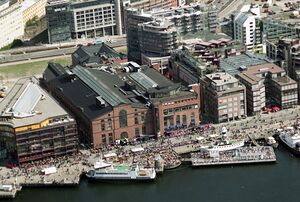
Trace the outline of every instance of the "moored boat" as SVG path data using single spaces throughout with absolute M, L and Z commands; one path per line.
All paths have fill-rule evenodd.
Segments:
M 223 151 L 232 150 L 241 147 L 245 146 L 244 145 L 244 141 L 243 139 L 241 140 L 226 140 L 218 141 L 213 144 L 209 145 L 201 146 L 201 150 L 204 151 Z
M 299 134 L 294 132 L 295 131 L 284 131 L 279 135 L 279 139 L 280 141 L 283 145 L 284 146 L 294 154 L 298 156 L 300 156 L 300 136 Z
M 266 138 L 266 142 L 268 145 L 273 147 L 276 148 L 278 147 L 278 143 L 275 139 L 275 138 L 271 136 Z
M 156 173 L 154 168 L 141 168 L 137 165 L 134 165 L 130 166 L 112 166 L 108 168 L 103 169 L 99 169 L 91 170 L 85 175 L 91 180 L 102 181 L 151 181 L 155 179 L 156 177 Z

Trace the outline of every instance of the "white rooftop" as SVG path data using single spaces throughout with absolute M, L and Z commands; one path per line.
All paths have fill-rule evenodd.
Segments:
M 216 84 L 216 86 L 220 86 L 226 84 L 235 83 L 239 81 L 236 78 L 225 72 L 217 72 L 215 73 L 214 73 L 206 75 L 206 79 L 207 78 L 212 82 Z

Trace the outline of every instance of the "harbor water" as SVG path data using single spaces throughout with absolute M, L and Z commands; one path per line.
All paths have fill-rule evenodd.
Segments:
M 238 202 L 271 201 L 269 202 L 295 201 L 299 201 L 300 173 L 300 159 L 292 155 L 284 148 L 280 146 L 276 151 L 277 157 L 277 163 L 226 166 L 213 167 L 193 168 L 186 166 L 182 166 L 174 170 L 167 171 L 153 183 L 124 184 L 100 183 L 90 183 L 85 180 L 82 181 L 78 187 L 38 188 L 24 188 L 13 201 L 18 202 L 52 202 L 56 201 L 69 202 L 107 202 L 135 201 L 144 202 L 150 202 L 157 201 L 168 202 L 185 201 L 220 202 L 218 201 Z

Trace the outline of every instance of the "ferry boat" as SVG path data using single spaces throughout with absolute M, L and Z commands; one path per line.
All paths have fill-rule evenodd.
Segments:
M 300 156 L 300 136 L 299 134 L 292 131 L 284 131 L 279 135 L 279 139 L 283 145 L 284 146 L 288 149 L 294 154 L 298 156 Z
M 224 140 L 226 141 L 219 141 L 213 144 L 207 146 L 203 146 L 202 145 L 201 150 L 206 151 L 224 151 L 236 149 L 244 146 L 244 140 L 240 140 L 232 141 Z
M 275 138 L 271 136 L 266 138 L 266 142 L 268 145 L 273 147 L 276 148 L 278 147 L 278 143 L 275 139 Z
M 156 177 L 156 173 L 154 168 L 149 169 L 143 168 L 141 168 L 137 165 L 134 165 L 130 166 L 112 166 L 108 168 L 102 169 L 98 169 L 87 171 L 89 172 L 85 175 L 91 180 L 102 181 L 151 181 L 155 179 Z

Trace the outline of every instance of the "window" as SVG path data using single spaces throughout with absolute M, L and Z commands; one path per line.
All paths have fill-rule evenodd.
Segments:
M 138 114 L 136 112 L 134 115 L 134 122 L 135 124 L 139 124 L 138 119 Z
M 139 137 L 140 133 L 139 135 L 139 128 L 135 128 L 135 137 Z
M 146 134 L 146 127 L 144 125 L 142 128 L 142 134 Z
M 167 117 L 164 117 L 164 128 L 165 128 L 169 127 L 167 125 Z
M 102 144 L 106 144 L 106 134 L 104 133 L 102 133 Z
M 193 112 L 191 112 L 190 119 L 190 125 L 193 126 L 195 125 L 195 113 Z
M 119 120 L 120 128 L 127 127 L 128 126 L 127 123 L 127 112 L 125 110 L 121 110 L 119 113 Z
M 171 116 L 170 119 L 170 128 L 174 128 L 174 116 Z
M 121 140 L 122 139 L 128 138 L 128 133 L 126 132 L 122 132 L 120 136 L 121 136 Z
M 176 126 L 179 127 L 180 127 L 180 115 L 177 115 L 176 118 Z
M 109 117 L 108 122 L 108 130 L 112 130 L 112 121 Z
M 187 125 L 187 118 L 185 114 L 183 116 L 182 114 L 182 118 L 183 126 L 186 127 Z
M 113 144 L 113 134 L 111 133 L 109 133 L 109 144 Z
M 105 124 L 104 120 L 101 120 L 101 130 L 104 131 L 105 131 Z
M 145 121 L 145 113 L 143 111 L 141 114 L 141 122 L 144 123 Z

